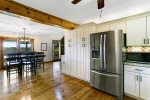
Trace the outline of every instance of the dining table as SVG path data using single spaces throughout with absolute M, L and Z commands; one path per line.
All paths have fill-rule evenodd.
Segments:
M 22 73 L 23 67 L 23 62 L 27 60 L 28 59 L 32 59 L 32 63 L 34 63 L 34 67 L 33 65 L 34 71 L 36 67 L 36 62 L 38 58 L 43 58 L 47 56 L 43 54 L 33 54 L 35 55 L 31 54 L 21 54 L 21 56 L 17 57 L 10 57 L 6 56 L 5 58 L 8 64 L 9 61 L 14 61 L 15 60 L 19 62 L 19 64 L 18 68 L 20 72 L 19 73 L 22 78 L 23 71 Z M 10 63 L 11 65 L 11 62 Z

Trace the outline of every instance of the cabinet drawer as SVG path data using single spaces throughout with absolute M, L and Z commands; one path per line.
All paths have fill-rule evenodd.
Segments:
M 145 67 L 143 66 L 144 67 L 138 66 L 128 65 L 124 65 L 124 69 L 125 71 L 129 71 L 143 74 L 150 74 L 150 68 Z

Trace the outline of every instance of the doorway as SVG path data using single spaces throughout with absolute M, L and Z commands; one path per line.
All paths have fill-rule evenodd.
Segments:
M 52 40 L 52 49 L 53 61 L 59 61 L 60 59 L 60 40 Z

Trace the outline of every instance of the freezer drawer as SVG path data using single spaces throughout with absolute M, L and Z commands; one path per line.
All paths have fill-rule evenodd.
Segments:
M 90 83 L 91 85 L 92 86 L 98 89 L 103 91 L 117 96 L 120 97 L 122 93 L 121 88 L 122 90 L 121 85 L 121 79 L 120 75 L 112 74 L 108 74 L 100 73 L 95 71 L 91 71 Z

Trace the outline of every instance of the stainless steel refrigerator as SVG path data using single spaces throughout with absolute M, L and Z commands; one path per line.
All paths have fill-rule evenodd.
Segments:
M 90 85 L 98 89 L 108 93 L 112 94 L 116 96 L 120 99 L 122 99 L 123 95 L 123 72 L 122 55 L 122 31 L 120 30 L 116 31 L 111 31 L 99 33 L 95 33 L 90 35 L 90 39 L 91 51 L 90 49 L 91 54 L 90 77 Z

